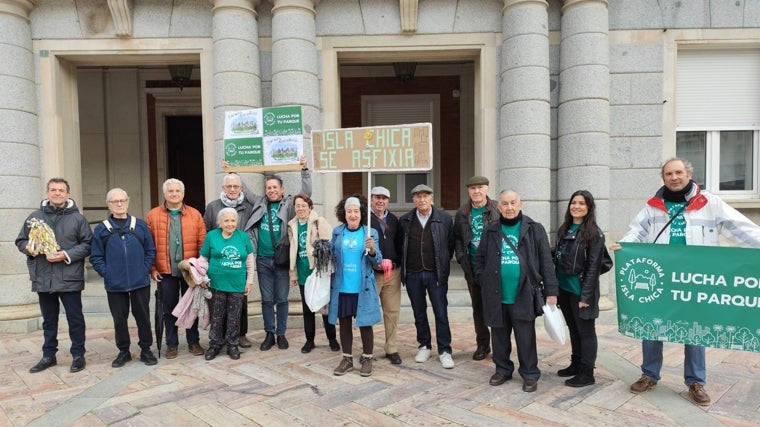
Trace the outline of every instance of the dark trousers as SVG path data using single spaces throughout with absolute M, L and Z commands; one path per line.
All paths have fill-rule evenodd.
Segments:
M 137 325 L 139 339 L 138 344 L 142 351 L 150 350 L 153 342 L 151 327 L 149 306 L 150 292 L 150 285 L 145 287 L 127 292 L 107 292 L 107 298 L 114 325 L 116 346 L 122 352 L 129 352 L 131 343 L 128 325 L 128 319 L 131 304 L 131 311 Z
M 177 319 L 172 313 L 180 298 L 188 290 L 188 286 L 182 277 L 168 275 L 164 275 L 159 285 L 161 291 L 161 295 L 163 311 L 163 318 L 164 322 L 167 346 L 172 347 L 177 347 L 179 343 L 178 332 L 178 328 L 175 324 Z M 198 319 L 196 319 L 191 329 L 186 329 L 186 337 L 188 345 L 199 343 Z
M 518 372 L 524 380 L 538 380 L 541 373 L 538 366 L 535 325 L 535 321 L 515 320 L 513 314 L 514 304 L 502 304 L 502 317 L 503 327 L 491 327 L 493 358 L 497 372 L 510 377 L 514 371 L 514 364 L 511 359 L 511 335 L 514 330 L 519 366 Z
M 71 342 L 71 346 L 70 351 L 73 357 L 83 356 L 85 352 L 85 321 L 82 310 L 81 291 L 75 292 L 62 292 L 44 293 L 38 292 L 40 310 L 43 318 L 43 331 L 44 341 L 42 349 L 43 355 L 47 357 L 54 356 L 58 350 L 58 322 L 60 310 L 60 304 L 63 304 L 66 314 L 69 330 L 69 335 Z
M 483 315 L 483 305 L 481 288 L 479 284 L 475 281 L 474 277 L 466 277 L 469 293 L 471 297 L 471 301 L 473 313 L 473 320 L 476 337 L 476 342 L 477 346 L 482 346 L 487 347 L 490 342 L 490 333 L 488 328 L 485 323 Z M 463 260 L 463 262 L 469 262 L 468 258 L 467 260 Z M 469 258 L 469 255 L 465 257 Z
M 247 296 L 244 295 L 244 298 L 241 309 L 239 323 L 239 333 L 240 337 L 244 337 L 248 332 L 248 307 Z M 226 323 L 226 317 L 223 325 L 223 329 L 226 335 L 227 328 Z
M 304 286 L 298 286 L 300 291 L 302 305 L 304 328 L 305 336 L 308 341 L 314 341 L 316 332 L 316 325 L 315 314 L 308 306 L 305 301 L 304 290 Z M 336 326 L 329 323 L 327 315 L 322 315 L 323 326 L 328 340 L 336 340 Z
M 427 314 L 427 306 L 426 293 L 429 297 L 435 319 L 436 335 L 438 354 L 451 353 L 451 335 L 447 312 L 447 296 L 448 284 L 438 284 L 436 271 L 406 273 L 406 289 L 412 306 L 417 334 L 417 340 L 420 345 L 432 350 L 432 339 Z
M 240 331 L 240 314 L 245 296 L 243 293 L 235 292 L 225 292 L 212 289 L 210 330 L 209 331 L 209 347 L 219 349 L 225 344 L 229 347 L 235 347 L 239 345 Z M 226 321 L 226 329 L 223 327 Z
M 598 343 L 595 328 L 595 319 L 586 320 L 579 317 L 580 310 L 588 310 L 591 308 L 580 309 L 578 305 L 581 297 L 560 289 L 558 302 L 569 330 L 572 354 L 572 360 L 578 360 L 584 365 L 590 368 L 594 367 L 597 355 Z

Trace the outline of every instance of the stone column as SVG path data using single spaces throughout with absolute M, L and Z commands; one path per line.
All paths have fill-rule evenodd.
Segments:
M 226 111 L 256 108 L 262 107 L 260 60 L 257 18 L 257 13 L 254 8 L 259 5 L 260 0 L 210 0 L 214 6 L 213 11 L 213 75 L 214 97 L 214 135 L 217 158 L 220 162 L 223 157 L 224 115 Z M 222 174 L 220 166 L 216 166 L 215 170 Z
M 544 0 L 504 0 L 503 17 L 503 41 L 501 53 L 500 122 L 499 157 L 499 187 L 513 189 L 520 193 L 526 214 L 549 227 L 550 223 L 551 177 L 549 55 L 548 24 L 548 3 Z
M 39 206 L 40 201 L 44 196 L 43 174 L 41 168 L 41 150 L 38 137 L 38 120 L 34 58 L 29 13 L 37 2 L 29 0 L 0 0 L 0 59 L 0 115 L 0 152 L 4 156 L 0 166 L 0 176 L 4 193 L 0 201 L 0 256 L 5 267 L 0 270 L 0 286 L 3 290 L 3 296 L 0 300 L 0 332 L 27 332 L 38 328 L 39 312 L 36 295 L 30 292 L 30 281 L 24 257 L 16 248 L 14 242 L 26 217 Z
M 610 172 L 609 119 L 609 48 L 608 33 L 609 29 L 607 0 L 565 0 L 562 8 L 558 116 L 557 183 L 558 213 L 563 214 L 570 196 L 575 190 L 588 189 L 594 196 L 596 204 L 596 220 L 605 231 L 609 225 Z M 611 303 L 606 297 L 608 285 L 603 281 L 602 290 L 603 298 L 599 308 L 611 308 Z
M 321 128 L 320 102 L 320 88 L 318 70 L 318 53 L 316 45 L 316 12 L 314 8 L 320 0 L 271 0 L 274 6 L 272 12 L 272 106 L 293 105 L 301 105 L 304 131 L 304 146 L 307 159 L 311 160 L 311 149 L 310 130 Z M 291 193 L 300 189 L 300 171 L 283 174 L 287 192 Z M 313 197 L 315 203 L 322 204 L 321 191 L 322 187 L 319 175 L 312 175 L 314 192 Z

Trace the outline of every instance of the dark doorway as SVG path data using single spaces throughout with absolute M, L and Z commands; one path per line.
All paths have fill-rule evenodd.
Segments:
M 197 209 L 202 213 L 206 210 L 203 165 L 203 150 L 202 123 L 201 116 L 166 116 L 168 177 L 180 179 L 185 185 L 185 203 Z

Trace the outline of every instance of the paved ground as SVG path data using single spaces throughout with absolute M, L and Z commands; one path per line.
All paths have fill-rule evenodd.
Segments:
M 330 352 L 323 335 L 318 335 L 317 347 L 311 354 L 302 355 L 299 350 L 304 341 L 301 329 L 289 329 L 290 349 L 261 352 L 256 347 L 263 337 L 262 331 L 249 334 L 256 345 L 235 362 L 223 354 L 211 363 L 187 353 L 186 346 L 180 345 L 180 356 L 172 360 L 160 359 L 158 366 L 148 367 L 135 360 L 119 370 L 109 367 L 117 353 L 110 330 L 89 330 L 87 337 L 87 369 L 77 374 L 68 373 L 71 359 L 66 350 L 59 352 L 59 365 L 41 373 L 31 374 L 27 370 L 40 358 L 41 332 L 0 335 L 0 426 L 61 426 L 132 426 L 357 425 L 380 426 L 407 425 L 598 425 L 739 426 L 760 425 L 760 354 L 724 350 L 708 349 L 708 390 L 714 403 L 705 409 L 689 402 L 682 381 L 682 345 L 666 345 L 664 377 L 656 389 L 638 396 L 628 392 L 628 385 L 639 376 L 640 353 L 638 341 L 617 334 L 613 313 L 607 311 L 599 323 L 600 348 L 596 385 L 579 389 L 565 387 L 555 372 L 569 361 L 569 345 L 561 346 L 550 340 L 539 323 L 539 360 L 543 373 L 537 393 L 522 393 L 519 378 L 496 388 L 486 384 L 494 370 L 490 358 L 481 362 L 472 361 L 472 327 L 462 320 L 452 326 L 455 369 L 445 371 L 435 358 L 421 365 L 413 362 L 416 345 L 413 324 L 402 324 L 399 331 L 403 366 L 392 365 L 385 359 L 378 357 L 372 377 L 364 378 L 353 372 L 338 378 L 331 373 L 339 361 L 339 353 Z M 382 326 L 375 328 L 376 354 L 382 356 Z M 68 349 L 69 342 L 62 333 L 61 348 Z M 202 333 L 202 345 L 207 343 L 206 333 Z

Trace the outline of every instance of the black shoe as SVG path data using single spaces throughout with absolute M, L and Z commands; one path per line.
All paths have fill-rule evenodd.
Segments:
M 401 364 L 402 360 L 398 352 L 387 354 L 386 353 L 386 357 L 390 360 L 392 364 Z
M 329 346 L 332 351 L 340 351 L 341 348 L 339 343 L 334 337 L 333 339 L 329 339 Z
M 593 375 L 594 369 L 581 366 L 577 375 L 565 381 L 565 385 L 572 387 L 583 387 L 595 384 L 595 379 Z
M 75 373 L 81 371 L 85 368 L 86 364 L 86 362 L 84 356 L 78 356 L 74 357 L 70 368 L 70 372 Z
M 264 341 L 261 343 L 260 348 L 261 351 L 266 351 L 270 350 L 275 343 L 275 341 L 274 334 L 270 332 L 267 332 Z
M 118 368 L 122 367 L 128 362 L 132 360 L 131 352 L 127 351 L 120 351 L 116 358 L 113 360 L 111 366 L 114 368 Z
M 277 338 L 277 345 L 279 349 L 287 349 L 289 348 L 289 344 L 285 336 L 283 335 L 278 335 Z
M 157 359 L 154 355 L 151 350 L 142 350 L 140 356 L 140 361 L 144 363 L 145 365 L 149 366 L 156 365 L 158 361 L 157 360 Z
M 496 372 L 496 373 L 492 375 L 488 383 L 492 386 L 498 386 L 512 379 L 512 375 L 505 375 L 498 372 Z
M 240 357 L 240 352 L 237 346 L 233 346 L 228 344 L 227 347 L 227 354 L 230 358 L 234 360 L 238 360 Z
M 306 354 L 311 352 L 315 347 L 315 345 L 313 341 L 311 340 L 307 340 L 301 349 L 301 353 L 302 353 Z
M 29 370 L 30 373 L 35 373 L 40 372 L 44 370 L 53 366 L 57 365 L 57 361 L 55 356 L 43 356 L 40 361 Z
M 563 369 L 558 370 L 557 375 L 560 377 L 572 377 L 579 374 L 581 371 L 581 364 L 579 360 L 571 360 L 571 364 L 567 367 Z
M 537 380 L 533 380 L 527 379 L 523 381 L 522 391 L 527 392 L 535 392 L 537 389 Z
M 472 358 L 477 361 L 482 360 L 484 360 L 486 357 L 491 351 L 490 347 L 486 345 L 478 345 L 476 350 L 473 354 Z
M 204 356 L 205 360 L 209 361 L 214 359 L 219 353 L 219 349 L 214 347 L 209 346 L 209 347 L 205 352 Z

